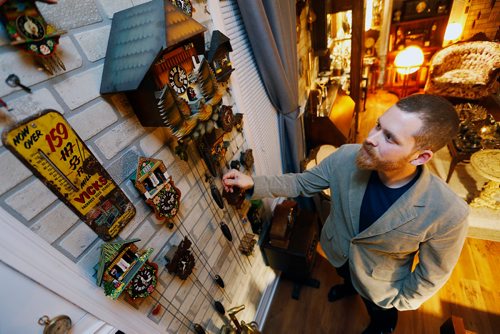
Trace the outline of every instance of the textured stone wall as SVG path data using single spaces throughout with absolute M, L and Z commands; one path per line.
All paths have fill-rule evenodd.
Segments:
M 500 2 L 488 0 L 471 0 L 466 23 L 464 27 L 463 38 L 465 40 L 470 38 L 478 33 L 484 33 L 490 40 L 499 39 L 500 21 Z
M 168 307 L 155 316 L 150 313 L 156 304 L 148 297 L 137 310 L 145 315 L 145 320 L 160 323 L 167 332 L 175 333 L 187 331 L 168 311 L 175 312 L 177 308 L 190 320 L 201 324 L 212 332 L 224 322 L 210 305 L 212 301 L 191 279 L 184 281 L 170 275 L 164 268 L 163 256 L 172 245 L 177 245 L 187 231 L 197 246 L 194 250 L 197 257 L 208 260 L 210 266 L 225 280 L 227 296 L 213 283 L 201 260 L 197 261 L 195 275 L 207 290 L 227 308 L 245 303 L 246 309 L 240 316 L 248 321 L 253 319 L 262 294 L 275 274 L 263 264 L 258 246 L 253 255 L 247 258 L 236 250 L 243 233 L 250 230 L 249 223 L 243 224 L 232 208 L 220 211 L 206 191 L 207 185 L 201 177 L 205 168 L 192 146 L 188 163 L 177 158 L 167 145 L 168 133 L 164 128 L 146 128 L 141 126 L 126 98 L 119 94 L 103 97 L 99 93 L 103 65 L 112 18 L 115 12 L 146 2 L 133 0 L 60 0 L 57 5 L 38 4 L 48 22 L 68 32 L 61 38 L 58 53 L 66 67 L 66 71 L 52 75 L 37 69 L 31 57 L 9 45 L 4 30 L 0 32 L 0 96 L 12 110 L 0 109 L 0 129 L 48 108 L 61 112 L 135 206 L 137 212 L 134 218 L 118 235 L 122 238 L 140 238 L 139 247 L 154 247 L 152 258 L 160 267 L 159 282 L 155 297 L 163 296 L 162 304 Z M 0 205 L 11 214 L 72 261 L 81 266 L 88 277 L 93 280 L 102 242 L 92 230 L 85 224 L 4 147 L 0 144 Z M 162 160 L 182 194 L 181 207 L 175 222 L 176 228 L 170 230 L 156 219 L 129 179 L 135 172 L 138 156 L 151 156 Z M 213 23 L 203 1 L 192 0 L 195 10 L 193 18 L 208 28 L 204 41 L 209 42 Z M 249 148 L 242 134 L 234 131 L 226 138 L 232 142 L 225 159 L 239 158 L 240 151 Z M 32 94 L 7 86 L 3 80 L 11 73 L 17 74 L 24 85 L 31 87 Z M 223 237 L 218 226 L 221 219 L 225 220 L 231 228 L 235 240 L 231 244 Z M 232 110 L 237 113 L 237 105 Z

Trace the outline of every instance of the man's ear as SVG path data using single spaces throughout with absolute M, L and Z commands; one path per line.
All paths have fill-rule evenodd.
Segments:
M 433 154 L 434 153 L 430 150 L 424 150 L 419 152 L 417 157 L 409 162 L 412 164 L 416 166 L 422 165 L 428 162 L 432 158 Z

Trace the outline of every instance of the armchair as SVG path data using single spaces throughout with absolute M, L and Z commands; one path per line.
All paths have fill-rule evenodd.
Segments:
M 429 73 L 425 87 L 425 92 L 429 94 L 433 94 L 442 96 L 476 100 L 494 93 L 498 92 L 499 85 L 498 80 L 500 73 L 500 43 L 485 41 L 473 41 L 460 43 L 448 46 L 435 53 L 430 61 Z

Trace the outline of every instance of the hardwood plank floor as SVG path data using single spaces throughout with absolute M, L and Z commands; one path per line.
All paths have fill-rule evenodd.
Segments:
M 491 241 L 467 238 L 458 263 L 450 279 L 442 289 L 417 310 L 411 311 L 399 312 L 399 319 L 395 334 L 439 333 L 440 326 L 452 315 L 462 317 L 467 330 L 483 334 L 497 333 L 500 328 L 500 291 L 498 283 L 500 279 L 500 243 Z M 354 296 L 332 303 L 327 302 L 327 294 L 331 286 L 343 281 L 324 257 L 318 255 L 312 277 L 320 280 L 320 288 L 303 287 L 298 301 L 291 298 L 293 283 L 287 280 L 281 280 L 268 314 L 263 333 L 312 334 L 341 334 L 360 333 L 369 324 L 369 317 L 359 296 Z

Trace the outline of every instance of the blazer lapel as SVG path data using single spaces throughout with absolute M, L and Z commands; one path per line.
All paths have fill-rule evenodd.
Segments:
M 368 181 L 372 171 L 366 170 L 361 170 L 354 168 L 350 175 L 349 191 L 348 195 L 349 201 L 349 216 L 351 220 L 351 224 L 353 231 L 353 235 L 357 235 L 359 230 L 359 225 L 360 213 L 361 205 Z

